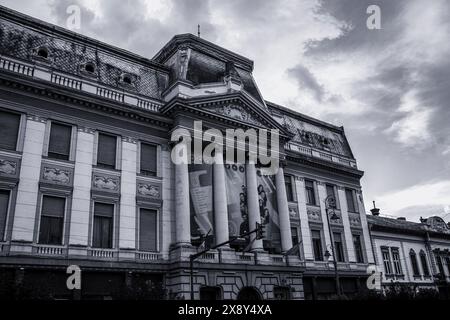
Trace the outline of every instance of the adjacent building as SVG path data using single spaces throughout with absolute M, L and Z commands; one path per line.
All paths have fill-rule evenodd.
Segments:
M 343 129 L 267 101 L 263 97 L 252 75 L 253 61 L 191 34 L 176 35 L 151 59 L 91 39 L 0 6 L 0 279 L 4 293 L 21 296 L 94 299 L 117 298 L 190 298 L 189 257 L 206 245 L 238 238 L 228 245 L 208 252 L 194 262 L 193 275 L 194 299 L 326 299 L 336 295 L 333 266 L 333 258 L 337 262 L 343 294 L 353 295 L 364 289 L 368 266 L 375 263 L 360 183 L 363 172 L 359 170 Z M 203 128 L 224 132 L 228 129 L 275 129 L 279 131 L 281 169 L 273 176 L 262 175 L 259 163 L 193 164 L 173 164 L 171 133 L 180 128 L 193 133 L 196 120 L 202 120 Z M 81 290 L 69 291 L 66 286 L 66 268 L 76 264 L 82 271 Z M 255 228 L 257 222 L 266 225 L 265 239 L 239 238 L 241 233 Z M 328 195 L 336 198 L 336 205 L 329 211 L 325 204 Z M 421 249 L 416 247 L 417 260 L 421 259 Z M 424 248 L 428 260 L 431 251 Z
M 383 291 L 395 287 L 408 287 L 413 290 L 430 289 L 438 290 L 441 297 L 448 299 L 450 291 L 450 228 L 441 217 L 435 216 L 425 219 L 421 219 L 420 223 L 408 221 L 404 218 L 394 218 L 380 217 L 378 209 L 372 209 L 373 215 L 368 217 L 368 221 L 378 270 L 382 275 L 381 282 Z

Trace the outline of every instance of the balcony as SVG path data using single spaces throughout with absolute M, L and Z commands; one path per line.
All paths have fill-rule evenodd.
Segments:
M 115 258 L 117 250 L 115 249 L 89 249 L 88 252 L 88 256 L 96 258 L 106 259 L 110 259 Z
M 49 245 L 42 245 L 38 244 L 34 246 L 34 250 L 33 250 L 37 255 L 52 256 L 61 256 L 65 254 L 65 249 L 63 246 Z

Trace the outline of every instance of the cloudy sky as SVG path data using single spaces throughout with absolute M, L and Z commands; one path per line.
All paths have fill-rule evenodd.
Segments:
M 52 23 L 65 27 L 67 18 L 66 8 L 73 3 L 81 7 L 81 28 L 77 32 L 132 51 L 150 58 L 175 34 L 191 32 L 195 34 L 200 23 L 203 38 L 255 60 L 254 75 L 264 98 L 326 121 L 344 126 L 359 166 L 365 173 L 362 182 L 367 211 L 374 199 L 384 214 L 403 216 L 417 221 L 420 216 L 439 215 L 450 221 L 450 5 L 446 0 L 369 1 L 361 0 L 287 0 L 283 1 L 261 0 L 151 0 L 147 1 L 101 0 L 0 0 L 1 4 Z M 377 4 L 381 10 L 381 30 L 369 30 L 366 25 L 368 5 Z

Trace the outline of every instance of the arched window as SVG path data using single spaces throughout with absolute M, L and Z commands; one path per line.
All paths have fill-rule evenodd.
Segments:
M 424 276 L 430 276 L 429 268 L 428 266 L 426 252 L 425 254 L 424 250 L 421 250 L 420 253 L 420 258 L 423 272 Z
M 412 270 L 413 268 L 413 273 L 414 277 L 420 277 L 420 273 L 417 259 L 415 251 L 412 248 L 409 253 L 410 258 L 411 262 Z
M 37 55 L 42 58 L 47 59 L 49 55 L 48 50 L 46 47 L 40 47 L 37 51 Z

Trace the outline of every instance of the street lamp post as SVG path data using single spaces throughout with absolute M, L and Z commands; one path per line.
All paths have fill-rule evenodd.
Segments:
M 333 262 L 335 275 L 336 288 L 337 296 L 340 297 L 341 295 L 341 289 L 339 275 L 337 265 L 336 254 L 334 244 L 334 240 L 333 233 L 331 228 L 330 219 L 332 220 L 338 220 L 339 218 L 336 214 L 334 210 L 336 206 L 336 204 L 335 199 L 333 195 L 330 195 L 326 197 L 325 202 L 326 214 L 331 245 L 332 254 L 333 258 Z M 332 216 L 331 215 L 331 219 L 330 216 L 330 212 Z

